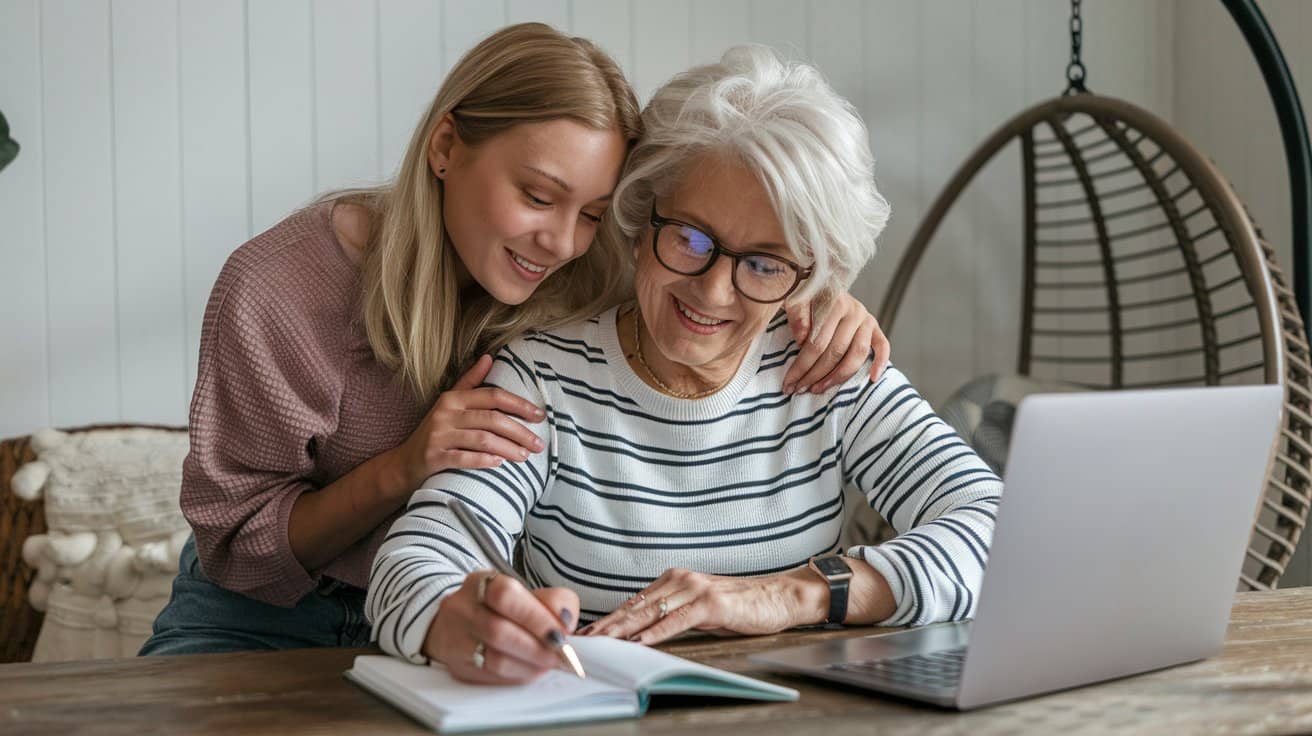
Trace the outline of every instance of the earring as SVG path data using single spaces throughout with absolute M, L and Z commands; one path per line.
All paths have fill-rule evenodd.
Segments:
M 446 172 L 446 168 L 444 167 L 439 167 L 438 172 L 438 176 L 440 177 L 444 176 Z

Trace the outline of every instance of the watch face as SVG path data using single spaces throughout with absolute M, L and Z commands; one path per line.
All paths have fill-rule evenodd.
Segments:
M 852 569 L 839 557 L 833 556 L 815 558 L 813 561 L 815 568 L 823 575 L 827 577 L 850 574 Z

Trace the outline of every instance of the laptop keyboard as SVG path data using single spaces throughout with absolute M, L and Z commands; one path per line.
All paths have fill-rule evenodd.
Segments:
M 889 659 L 877 659 L 831 664 L 826 669 L 852 675 L 856 675 L 873 682 L 879 681 L 917 687 L 956 688 L 959 684 L 966 650 L 965 646 L 956 648 Z

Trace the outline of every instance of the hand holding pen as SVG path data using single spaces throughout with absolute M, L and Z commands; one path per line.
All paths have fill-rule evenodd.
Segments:
M 583 669 L 564 636 L 573 631 L 578 619 L 579 600 L 575 592 L 561 588 L 532 589 L 499 554 L 483 526 L 464 503 L 454 499 L 448 503 L 461 524 L 495 569 L 470 573 L 460 589 L 445 599 L 428 631 L 423 649 L 428 656 L 444 664 L 455 677 L 465 681 L 486 684 L 508 684 L 528 682 L 563 663 L 569 671 L 584 677 Z

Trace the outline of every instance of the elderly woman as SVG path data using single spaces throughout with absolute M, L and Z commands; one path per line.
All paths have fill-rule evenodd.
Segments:
M 819 305 L 845 290 L 870 256 L 889 209 L 874 184 L 866 130 L 852 109 L 808 65 L 784 63 L 763 47 L 737 47 L 716 64 L 690 70 L 658 90 L 643 114 L 645 129 L 615 193 L 613 227 L 634 246 L 636 300 L 579 323 L 519 339 L 500 352 L 488 381 L 536 402 L 547 418 L 531 426 L 549 450 L 497 468 L 447 471 L 430 477 L 393 527 L 373 566 L 366 609 L 382 648 L 412 661 L 441 660 L 460 679 L 488 683 L 526 682 L 558 662 L 542 640 L 590 620 L 582 633 L 622 637 L 651 644 L 688 630 L 758 635 L 821 622 L 917 625 L 972 616 L 1002 484 L 893 367 L 874 383 L 863 373 L 821 394 L 785 394 L 777 390 L 786 359 L 797 352 L 779 308 L 789 300 L 812 299 Z M 515 548 L 534 591 L 491 571 L 446 504 L 455 497 L 472 507 L 508 557 Z M 883 544 L 838 548 L 846 486 L 855 487 L 901 535 Z

